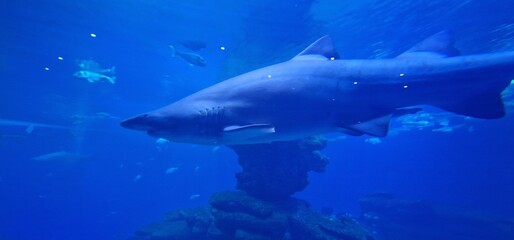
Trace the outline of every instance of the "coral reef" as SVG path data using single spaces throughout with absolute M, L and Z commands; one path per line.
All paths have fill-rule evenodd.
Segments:
M 292 239 L 303 240 L 369 240 L 373 239 L 370 234 L 352 219 L 346 216 L 334 217 L 321 215 L 310 208 L 307 203 L 299 199 L 289 198 L 279 201 L 271 202 L 255 198 L 242 191 L 228 191 L 213 194 L 210 200 L 210 206 L 201 208 L 183 209 L 168 213 L 162 221 L 147 225 L 136 231 L 135 235 L 130 239 L 135 240 L 180 240 L 184 239 L 221 240 L 287 240 Z

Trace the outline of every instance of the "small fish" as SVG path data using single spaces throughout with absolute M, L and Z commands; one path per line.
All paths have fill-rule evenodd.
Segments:
M 156 143 L 160 144 L 167 143 L 170 141 L 164 138 L 158 138 L 156 141 Z
M 189 197 L 191 201 L 192 200 L 196 199 L 201 196 L 199 194 L 195 194 L 193 195 L 192 195 Z
M 25 130 L 25 132 L 29 134 L 33 132 L 34 128 L 34 124 L 30 124 Z
M 114 76 L 109 76 L 99 73 L 83 70 L 75 72 L 74 75 L 74 77 L 81 79 L 85 79 L 89 82 L 91 83 L 103 80 L 107 80 L 108 81 L 112 84 L 115 84 L 116 77 Z
M 165 171 L 166 174 L 170 174 L 173 173 L 179 169 L 175 167 L 171 167 L 169 168 Z
M 102 69 L 98 63 L 92 60 L 76 60 L 76 62 L 77 66 L 83 70 L 102 74 L 109 73 L 110 75 L 114 75 L 115 73 L 115 68 L 114 66 L 110 68 L 106 69 Z
M 113 119 L 119 119 L 119 118 L 108 113 L 104 112 L 98 112 L 92 115 L 82 114 L 75 114 L 69 117 L 72 118 L 74 120 L 74 124 L 79 124 L 88 121 L 104 120 Z
M 444 126 L 439 128 L 433 129 L 431 130 L 434 132 L 453 132 L 455 128 L 460 127 L 460 125 L 458 125 L 453 127 L 451 126 Z
M 105 112 L 99 112 L 95 113 L 95 114 L 97 118 L 106 119 L 119 119 L 119 117 L 117 117 Z
M 194 65 L 203 67 L 207 65 L 206 64 L 204 58 L 197 54 L 193 53 L 183 52 L 176 50 L 175 49 L 172 45 L 169 45 L 169 46 L 172 51 L 172 57 L 177 56 L 179 56 L 188 62 Z
M 369 138 L 365 139 L 365 142 L 373 144 L 378 144 L 382 142 L 380 139 L 381 138 Z
M 139 181 L 142 177 L 143 176 L 139 174 L 137 175 L 133 178 L 133 182 L 135 182 Z
M 180 44 L 185 47 L 189 49 L 194 51 L 198 51 L 206 47 L 206 43 L 204 41 L 198 40 L 182 40 L 184 41 L 179 41 Z
M 89 158 L 89 156 L 84 155 L 76 153 L 65 151 L 56 151 L 58 152 L 54 152 L 37 156 L 32 158 L 33 161 L 45 162 L 54 161 L 71 162 L 75 162 Z
M 433 126 L 433 123 L 430 122 L 426 120 L 421 120 L 417 121 L 402 121 L 402 124 L 405 126 L 420 127 L 424 127 Z

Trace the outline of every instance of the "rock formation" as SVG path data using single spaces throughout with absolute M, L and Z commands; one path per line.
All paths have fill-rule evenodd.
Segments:
M 258 198 L 268 200 L 277 200 L 284 199 L 290 196 L 294 193 L 303 190 L 308 184 L 308 172 L 312 171 L 319 172 L 323 172 L 328 162 L 328 158 L 319 152 L 326 146 L 326 140 L 322 137 L 310 137 L 298 141 L 282 142 L 277 142 L 270 144 L 243 145 L 231 146 L 239 156 L 238 161 L 244 170 L 236 175 L 237 181 L 237 188 L 246 192 Z
M 258 199 L 240 191 L 217 192 L 210 198 L 210 206 L 206 207 L 187 209 L 181 209 L 167 214 L 163 221 L 149 224 L 137 230 L 131 240 L 260 240 L 369 240 L 373 239 L 370 234 L 352 219 L 346 216 L 324 216 L 312 210 L 309 205 L 304 201 L 292 198 L 271 202 Z
M 321 137 L 311 137 L 302 140 L 287 142 L 278 142 L 267 144 L 230 146 L 239 155 L 238 161 L 243 170 L 236 175 L 238 181 L 237 186 L 240 191 L 217 192 L 210 197 L 210 206 L 198 208 L 177 210 L 168 214 L 163 221 L 158 222 L 147 225 L 136 231 L 133 240 L 174 240 L 191 239 L 214 240 L 353 240 L 369 240 L 374 238 L 354 220 L 346 216 L 331 216 L 323 215 L 313 210 L 305 201 L 290 197 L 293 193 L 303 190 L 308 184 L 308 171 L 323 172 L 328 162 L 327 158 L 319 152 L 326 144 L 326 140 Z

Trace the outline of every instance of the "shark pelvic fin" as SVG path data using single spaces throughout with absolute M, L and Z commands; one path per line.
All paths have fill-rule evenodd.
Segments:
M 414 46 L 405 52 L 396 57 L 399 58 L 409 58 L 430 57 L 450 57 L 459 55 L 459 51 L 454 47 L 454 41 L 451 36 L 447 31 L 442 31 L 435 34 Z
M 224 128 L 223 133 L 223 138 L 229 139 L 233 139 L 237 140 L 241 139 L 247 139 L 255 137 L 258 137 L 270 134 L 275 133 L 275 127 L 271 125 L 267 124 L 250 124 L 252 125 L 234 126 L 229 126 Z
M 321 56 L 326 59 L 334 60 L 335 59 L 339 59 L 339 55 L 335 49 L 333 45 L 331 37 L 327 35 L 324 36 L 320 38 L 309 46 L 294 58 L 292 59 L 297 59 L 302 58 L 305 56 Z
M 503 101 L 500 94 L 492 93 L 475 96 L 470 98 L 465 101 L 454 104 L 446 105 L 436 105 L 445 110 L 462 115 L 476 118 L 487 119 L 496 119 L 505 116 L 505 110 Z
M 346 128 L 338 128 L 338 132 L 339 131 L 344 134 L 352 136 L 362 136 L 364 133 Z
M 353 136 L 359 135 L 356 133 L 362 133 L 378 137 L 384 137 L 387 135 L 389 127 L 389 122 L 391 118 L 390 114 L 384 116 L 364 122 L 359 123 L 348 126 L 343 127 L 352 131 L 350 135 L 355 135 Z M 347 132 L 342 132 L 345 133 L 349 133 Z

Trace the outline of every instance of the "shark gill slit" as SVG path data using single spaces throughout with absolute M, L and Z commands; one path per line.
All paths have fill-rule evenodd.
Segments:
M 202 122 L 201 120 L 201 131 L 206 135 L 204 136 L 212 138 L 214 141 L 218 141 L 221 137 L 222 121 L 224 109 L 222 107 L 218 106 L 216 107 L 206 108 L 205 111 L 201 111 L 201 116 L 203 120 Z

